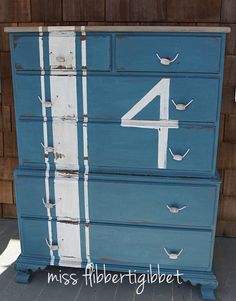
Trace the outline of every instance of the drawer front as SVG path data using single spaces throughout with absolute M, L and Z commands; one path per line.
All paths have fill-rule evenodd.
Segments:
M 126 170 L 130 172 L 151 172 L 156 173 L 167 170 L 184 172 L 195 172 L 212 173 L 215 162 L 215 127 L 187 127 L 173 128 L 169 129 L 167 148 L 163 148 L 163 136 L 159 135 L 156 129 L 125 127 L 115 123 L 88 123 L 88 153 L 90 170 L 109 171 Z M 48 129 L 53 129 L 48 134 L 48 145 L 53 147 L 53 152 L 48 154 L 49 162 L 61 169 L 78 169 L 78 166 L 83 167 L 83 142 L 79 143 L 82 139 L 82 124 L 74 122 L 64 121 L 55 121 L 52 123 L 47 121 Z M 42 122 L 28 121 L 21 121 L 18 125 L 18 142 L 19 160 L 21 165 L 44 164 L 45 160 L 45 150 L 42 144 L 44 142 L 43 135 L 43 126 Z
M 205 231 L 175 230 L 152 228 L 116 226 L 96 225 L 90 224 L 90 238 L 91 260 L 95 263 L 102 263 L 135 266 L 148 266 L 151 264 L 156 267 L 158 263 L 161 267 L 181 269 L 194 269 L 209 270 L 211 264 L 212 232 Z M 167 253 L 172 254 L 180 254 L 177 259 L 170 259 Z
M 34 71 L 41 70 L 42 64 L 40 66 L 40 55 L 44 63 L 44 70 L 74 70 L 76 69 L 81 70 L 82 66 L 81 55 L 81 36 L 73 34 L 63 33 L 57 35 L 44 33 L 43 36 L 43 55 L 40 50 L 39 35 L 35 34 L 26 34 L 15 34 L 12 36 L 13 52 L 13 65 L 16 71 Z M 87 70 L 94 71 L 109 71 L 111 67 L 111 57 L 110 59 L 111 45 L 110 36 L 106 35 L 87 35 L 86 40 Z
M 36 172 L 33 176 L 28 176 L 20 174 L 15 177 L 15 186 L 17 202 L 18 215 L 25 217 L 33 217 L 48 218 L 48 209 L 52 218 L 62 220 L 68 220 L 79 221 L 83 216 L 83 205 L 81 192 L 83 187 L 83 183 L 78 181 L 78 180 L 65 177 L 54 177 L 54 173 L 49 179 L 47 183 L 45 174 L 40 176 Z M 49 190 L 48 195 L 46 188 L 49 184 Z
M 159 77 L 98 77 L 88 76 L 88 113 L 90 119 L 107 120 L 116 120 L 121 121 L 121 118 L 155 87 L 163 79 Z M 169 95 L 168 103 L 169 111 L 169 119 L 182 121 L 209 122 L 216 122 L 218 105 L 219 82 L 217 79 L 201 78 L 170 78 L 169 86 L 166 91 Z M 51 102 L 51 111 L 48 107 L 47 112 L 53 117 L 66 116 L 78 116 L 82 119 L 82 81 L 81 77 L 56 76 L 45 76 L 46 90 L 46 100 Z M 42 104 L 39 99 L 41 92 L 41 81 L 39 76 L 33 76 L 18 74 L 16 76 L 15 96 L 16 98 L 16 112 L 18 116 L 42 116 Z M 139 120 L 160 120 L 160 91 L 155 92 L 151 101 L 134 117 Z
M 118 124 L 111 123 L 109 124 L 99 123 L 89 124 L 88 130 L 89 150 L 89 163 L 91 168 L 117 170 L 121 169 L 131 172 L 157 172 L 171 170 L 172 172 L 177 171 L 188 172 L 204 172 L 209 173 L 213 172 L 213 167 L 215 163 L 215 127 L 181 127 L 177 129 L 173 128 L 169 129 L 167 147 L 162 148 L 165 144 L 162 134 L 158 135 L 158 131 L 153 129 L 126 127 L 122 127 Z
M 161 120 L 160 112 L 163 106 L 163 101 L 164 95 L 167 95 L 166 106 L 168 109 L 168 118 L 165 119 L 184 121 L 215 122 L 217 117 L 218 93 L 219 80 L 215 79 L 203 78 L 180 78 L 174 77 L 169 79 L 161 77 L 110 77 L 102 78 L 88 77 L 88 111 L 90 119 L 113 120 L 120 120 L 129 111 L 133 109 L 139 104 L 139 108 L 134 118 L 140 120 Z M 142 99 L 144 104 L 142 105 Z
M 51 255 L 54 257 L 53 263 L 57 265 L 64 266 L 81 267 L 82 257 L 83 253 L 81 249 L 81 244 L 83 246 L 82 237 L 84 230 L 84 226 L 80 226 L 79 224 L 72 224 L 54 221 L 50 222 L 42 219 L 20 219 L 20 232 L 22 255 L 27 256 L 34 256 L 40 258 L 41 256 L 43 260 L 48 260 L 48 264 L 52 264 L 52 261 L 50 261 Z M 51 249 L 52 245 L 57 246 L 52 253 Z M 49 239 L 50 235 L 53 238 L 51 243 Z
M 148 225 L 177 226 L 209 228 L 214 226 L 215 220 L 215 214 L 217 206 L 219 188 L 217 184 L 212 185 L 199 183 L 191 184 L 187 180 L 183 180 L 179 183 L 174 182 L 169 179 L 165 179 L 165 183 L 157 181 L 158 179 L 149 178 L 144 180 L 136 177 L 121 177 L 117 176 L 109 177 L 96 176 L 89 174 L 88 191 L 89 213 L 91 222 L 127 223 L 141 225 Z M 48 213 L 47 209 L 49 204 L 50 213 L 51 217 L 65 220 L 85 220 L 84 212 L 83 179 L 77 177 L 55 176 L 54 172 L 49 179 L 49 200 L 47 205 L 45 174 L 38 175 L 38 173 L 27 175 L 21 172 L 15 178 L 15 183 L 18 212 L 19 216 L 31 216 L 47 218 Z
M 82 78 L 74 76 L 65 76 L 61 75 L 47 76 L 44 77 L 45 87 L 45 103 L 41 98 L 42 93 L 41 88 L 41 78 L 37 75 L 31 75 L 24 73 L 16 74 L 15 89 L 14 93 L 15 97 L 15 111 L 17 117 L 42 117 L 42 108 L 45 108 L 48 117 L 75 117 L 82 116 Z
M 146 71 L 157 72 L 189 72 L 212 73 L 216 73 L 220 71 L 221 39 L 221 37 L 216 35 L 208 36 L 174 35 L 139 36 L 121 34 L 117 34 L 116 39 L 116 71 L 137 71 L 142 72 Z
M 123 223 L 127 223 L 141 225 L 170 225 L 194 227 L 214 227 L 215 214 L 217 206 L 217 187 L 211 186 L 190 185 L 187 181 L 180 184 L 164 183 L 121 181 L 117 179 L 113 181 L 94 181 L 90 178 L 89 183 L 89 200 L 90 220 L 98 222 Z
M 26 165 L 45 164 L 45 158 L 58 169 L 78 169 L 80 162 L 83 162 L 83 158 L 82 153 L 79 152 L 79 139 L 82 139 L 82 125 L 79 125 L 75 120 L 64 120 L 54 119 L 54 122 L 49 121 L 45 122 L 39 121 L 21 120 L 18 124 L 17 128 L 18 140 L 18 152 L 20 165 Z M 46 146 L 44 134 L 44 128 L 47 132 L 47 142 L 49 149 Z

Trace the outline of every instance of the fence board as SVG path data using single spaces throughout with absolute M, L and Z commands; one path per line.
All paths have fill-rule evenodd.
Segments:
M 0 172 L 0 180 L 13 180 L 13 170 L 17 167 L 18 163 L 18 159 L 16 158 L 8 158 L 0 157 L 0 167 L 1 165 Z
M 3 139 L 4 143 L 4 156 L 7 157 L 17 157 L 17 147 L 16 136 L 16 132 L 8 132 L 6 131 L 5 130 Z
M 225 132 L 224 137 L 225 141 L 236 143 L 236 114 L 230 114 L 232 115 L 228 115 L 225 121 Z M 233 105 L 236 106 L 236 103 Z
M 31 9 L 32 15 L 32 22 L 43 21 L 43 22 L 48 21 L 53 22 L 58 21 L 62 21 L 62 0 L 31 0 L 31 4 L 32 10 Z
M 220 22 L 221 0 L 196 0 L 192 1 L 186 0 L 168 0 L 167 11 L 167 20 L 177 22 Z
M 230 169 L 226 169 L 225 172 L 224 177 L 223 192 L 224 196 L 236 196 L 236 184 L 235 186 L 236 180 L 236 170 Z
M 10 22 L 31 21 L 30 6 L 30 0 L 1 0 L 0 3 L 0 22 Z
M 147 21 L 151 22 L 152 21 L 165 21 L 166 17 L 166 0 L 125 0 L 127 1 L 121 0 L 110 0 L 106 2 L 106 20 L 115 22 L 120 21 L 124 22 L 125 21 L 132 22 L 139 21 L 137 22 Z
M 2 207 L 2 214 L 4 218 L 16 218 L 17 216 L 16 209 L 15 205 L 11 204 L 3 204 Z
M 235 97 L 235 89 L 233 85 L 229 86 L 223 86 L 222 104 L 222 108 L 221 112 L 225 114 L 236 114 L 236 104 L 234 99 Z
M 105 0 L 74 0 L 66 1 L 68 0 L 63 0 L 63 20 L 66 21 L 103 21 L 105 17 L 104 10 L 105 12 Z
M 8 203 L 9 204 L 13 204 L 13 190 L 12 181 L 0 181 L 0 188 L 1 186 L 0 193 L 0 203 L 4 204 Z
M 222 4 L 221 19 L 222 22 L 232 23 L 236 23 L 236 1 L 234 0 L 222 0 Z
M 236 84 L 236 56 L 234 55 L 226 55 L 225 60 L 224 77 L 224 85 L 229 86 L 235 86 Z

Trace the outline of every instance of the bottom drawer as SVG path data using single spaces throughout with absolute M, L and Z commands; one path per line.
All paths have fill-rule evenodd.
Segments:
M 82 257 L 82 253 L 84 226 L 76 223 L 49 221 L 42 219 L 31 219 L 29 218 L 25 219 L 20 218 L 20 237 L 22 254 L 25 256 L 41 258 L 49 264 L 52 264 L 64 266 L 81 267 Z
M 85 241 L 85 225 L 81 224 L 64 222 L 49 221 L 42 219 L 30 219 L 20 219 L 20 231 L 22 251 L 23 255 L 34 257 L 43 257 L 50 264 L 58 264 L 62 266 L 69 266 L 80 267 L 82 262 L 86 262 L 86 247 L 90 246 L 91 261 L 95 263 L 102 264 L 100 263 L 116 266 L 124 266 L 128 268 L 137 267 L 149 267 L 150 263 L 154 268 L 159 264 L 161 268 L 166 268 L 190 270 L 199 270 L 206 271 L 211 269 L 213 236 L 213 232 L 209 231 L 191 230 L 135 226 L 129 226 L 98 224 L 90 224 L 86 231 L 86 235 L 87 239 Z M 53 246 L 49 243 L 49 236 L 52 236 Z
M 102 263 L 133 266 L 145 266 L 149 267 L 150 263 L 155 268 L 158 263 L 161 267 L 191 270 L 208 270 L 211 268 L 212 246 L 213 241 L 212 232 L 208 231 L 200 231 L 176 229 L 127 226 L 114 226 L 97 224 L 90 226 L 90 236 L 91 258 L 92 262 L 97 263 Z

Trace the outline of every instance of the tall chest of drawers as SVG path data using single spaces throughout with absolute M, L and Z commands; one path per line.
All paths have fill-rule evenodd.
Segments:
M 116 271 L 134 270 L 147 273 L 147 268 L 151 265 L 154 271 L 159 267 L 164 274 L 175 274 L 177 269 L 183 274 L 182 279 L 195 285 L 200 283 L 202 298 L 213 300 L 217 281 L 212 269 L 213 250 L 220 183 L 216 170 L 216 164 L 224 57 L 226 28 L 167 27 L 50 27 L 6 28 L 10 35 L 19 161 L 19 168 L 15 170 L 15 184 L 21 246 L 21 254 L 16 264 L 18 282 L 27 282 L 31 272 L 49 265 L 79 267 L 96 266 Z

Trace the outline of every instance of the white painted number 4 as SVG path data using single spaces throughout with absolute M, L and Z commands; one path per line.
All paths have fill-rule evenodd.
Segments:
M 158 131 L 158 157 L 157 155 L 158 168 L 166 169 L 167 163 L 167 159 L 168 137 L 168 132 L 169 128 L 178 128 L 179 126 L 177 120 L 169 120 L 169 96 L 170 78 L 164 78 L 159 81 L 150 91 L 129 110 L 121 119 L 121 126 L 126 127 L 134 127 L 143 128 L 154 129 Z M 155 96 L 160 96 L 160 120 L 155 121 L 147 120 L 134 120 L 133 118 L 141 111 L 151 102 L 157 97 Z

